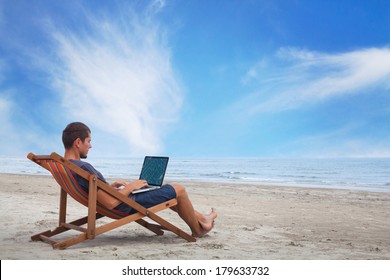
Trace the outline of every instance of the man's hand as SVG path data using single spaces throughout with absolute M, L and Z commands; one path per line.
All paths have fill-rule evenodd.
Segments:
M 148 185 L 147 181 L 145 180 L 135 180 L 131 182 L 130 183 L 125 181 L 118 181 L 111 184 L 111 187 L 119 191 L 125 188 L 131 192 L 133 190 L 141 188 Z M 123 187 L 124 185 L 124 188 Z
M 131 185 L 131 186 L 133 190 L 136 189 L 138 189 L 148 185 L 147 181 L 145 180 L 135 180 L 129 184 Z
M 122 187 L 126 187 L 126 185 L 130 184 L 124 181 L 118 181 L 113 183 L 110 186 L 113 188 L 119 190 L 124 188 Z

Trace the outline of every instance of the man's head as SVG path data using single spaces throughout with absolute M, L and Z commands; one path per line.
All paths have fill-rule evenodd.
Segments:
M 77 148 L 81 158 L 86 158 L 88 151 L 91 146 L 90 142 L 91 140 L 91 132 L 89 128 L 84 124 L 80 122 L 73 122 L 68 125 L 64 130 L 62 136 L 62 140 L 64 145 L 65 151 L 73 148 Z

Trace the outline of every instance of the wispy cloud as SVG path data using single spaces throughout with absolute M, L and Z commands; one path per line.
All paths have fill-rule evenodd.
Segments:
M 346 94 L 354 94 L 371 87 L 390 88 L 390 48 L 375 48 L 359 50 L 351 52 L 332 54 L 321 53 L 291 48 L 282 48 L 277 54 L 277 60 L 271 62 L 264 59 L 254 65 L 247 73 L 243 79 L 244 83 L 253 85 L 258 88 L 239 103 L 239 107 L 245 106 L 248 112 L 253 113 L 288 110 L 315 103 Z
M 313 135 L 306 136 L 296 139 L 290 143 L 287 149 L 295 151 L 294 152 L 293 156 L 316 157 L 390 157 L 390 150 L 388 142 L 390 140 L 385 137 L 380 139 L 375 135 L 366 135 L 358 137 L 359 136 L 354 135 L 357 130 L 364 127 L 364 124 L 349 124 L 345 126 L 332 131 L 324 132 Z
M 20 143 L 17 131 L 12 122 L 12 111 L 15 105 L 10 99 L 6 97 L 7 93 L 0 89 L 0 128 L 1 126 L 0 133 L 0 155 L 9 154 L 15 153 L 15 150 L 19 148 L 21 143 Z
M 158 1 L 144 14 L 137 14 L 130 8 L 119 14 L 105 15 L 99 18 L 88 13 L 87 32 L 78 33 L 74 30 L 63 30 L 52 32 L 55 43 L 55 61 L 47 71 L 50 75 L 56 92 L 60 95 L 65 112 L 74 120 L 83 120 L 91 126 L 118 138 L 118 143 L 125 140 L 133 154 L 139 154 L 157 152 L 161 151 L 163 146 L 163 139 L 179 116 L 183 95 L 172 64 L 170 49 L 166 41 L 164 28 L 159 25 L 153 18 L 154 14 L 163 7 L 164 1 Z
M 2 127 L 1 131 L 3 132 L 5 127 L 6 129 L 9 125 L 8 119 L 11 111 L 12 105 L 10 101 L 6 98 L 4 96 L 0 96 L 0 115 L 1 127 Z

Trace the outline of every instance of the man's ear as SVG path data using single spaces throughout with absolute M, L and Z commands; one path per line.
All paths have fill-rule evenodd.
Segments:
M 75 140 L 74 141 L 73 145 L 78 148 L 82 142 L 80 138 L 78 138 Z

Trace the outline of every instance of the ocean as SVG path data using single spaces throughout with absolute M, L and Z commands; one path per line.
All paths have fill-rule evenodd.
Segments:
M 206 182 L 237 183 L 248 183 L 272 185 L 347 189 L 373 191 L 390 192 L 390 158 L 365 158 L 311 159 L 297 158 L 293 159 L 279 158 L 171 158 L 166 172 L 166 181 L 195 180 Z M 142 165 L 143 158 L 89 158 L 88 162 L 92 164 L 108 178 L 122 178 L 126 179 L 137 178 Z M 50 175 L 47 171 L 25 158 L 0 158 L 0 173 L 39 175 Z

